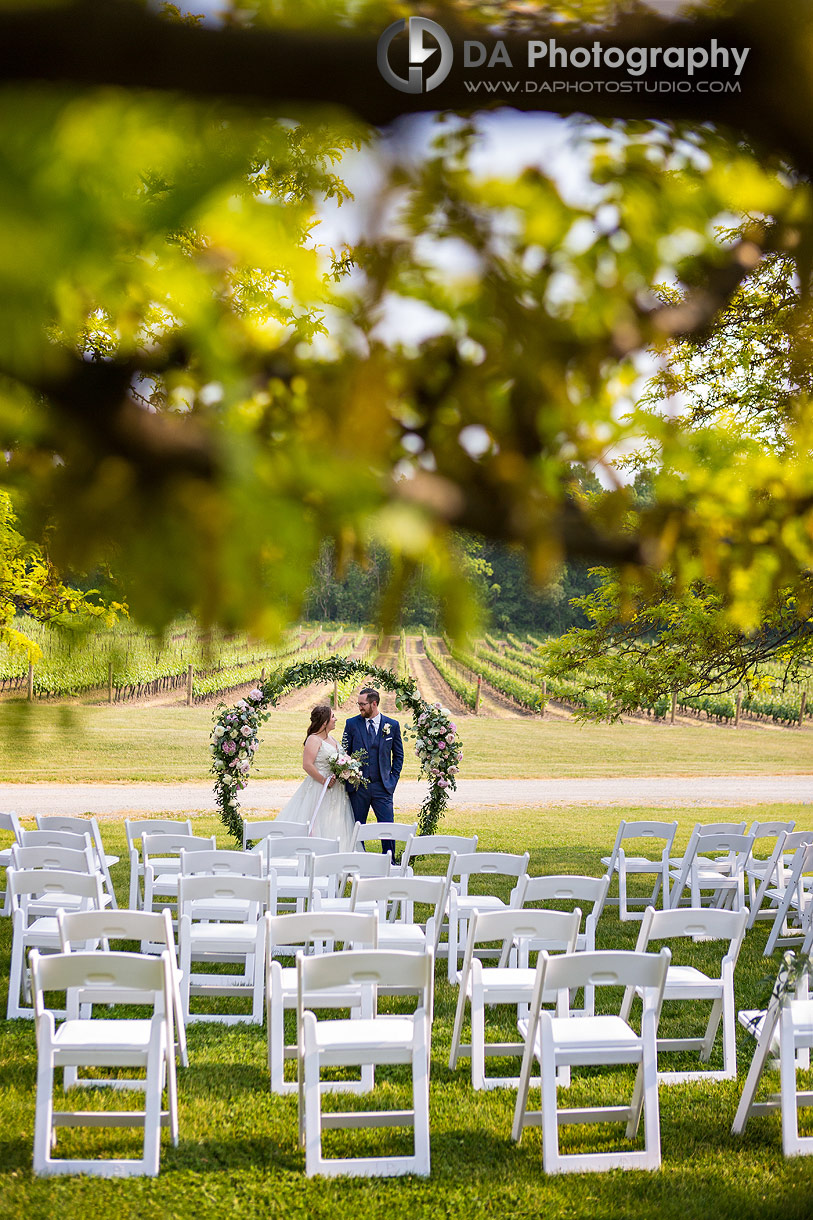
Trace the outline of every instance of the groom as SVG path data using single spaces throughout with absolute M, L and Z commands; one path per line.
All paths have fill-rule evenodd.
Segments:
M 399 722 L 380 713 L 379 708 L 380 696 L 378 691 L 370 687 L 360 690 L 358 698 L 359 715 L 346 721 L 343 738 L 344 749 L 351 753 L 361 749 L 366 750 L 367 758 L 362 769 L 367 785 L 357 789 L 347 788 L 355 822 L 365 824 L 371 804 L 378 823 L 390 823 L 394 821 L 393 794 L 403 766 L 404 753 Z M 382 838 L 382 852 L 389 852 L 394 860 L 395 841 Z

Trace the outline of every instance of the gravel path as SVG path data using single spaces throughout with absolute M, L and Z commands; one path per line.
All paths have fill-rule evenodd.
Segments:
M 521 808 L 590 805 L 665 808 L 680 807 L 755 806 L 786 802 L 813 804 L 813 775 L 775 776 L 740 776 L 735 776 L 503 780 L 462 779 L 452 799 L 452 808 Z M 0 809 L 15 810 L 19 815 L 93 813 L 101 817 L 117 817 L 127 814 L 214 812 L 211 784 L 43 784 L 0 784 Z M 279 810 L 298 785 L 299 781 L 254 781 L 243 795 L 242 808 L 246 813 Z M 406 780 L 396 790 L 396 815 L 419 808 L 426 791 L 425 784 Z

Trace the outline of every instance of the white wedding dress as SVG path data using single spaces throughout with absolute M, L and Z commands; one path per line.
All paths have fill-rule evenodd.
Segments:
M 337 779 L 335 784 L 325 792 L 319 808 L 313 833 L 317 837 L 334 838 L 339 840 L 339 851 L 350 851 L 355 821 L 345 785 Z M 280 820 L 304 823 L 305 833 L 321 796 L 323 785 L 307 774 L 289 801 L 278 814 Z M 328 763 L 330 757 L 338 753 L 338 746 L 330 739 L 320 743 L 314 762 L 316 769 L 326 778 L 331 775 Z

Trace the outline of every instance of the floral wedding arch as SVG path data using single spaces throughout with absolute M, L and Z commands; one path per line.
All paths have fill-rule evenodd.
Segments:
M 228 830 L 241 844 L 243 823 L 239 810 L 238 794 L 247 786 L 255 754 L 259 746 L 259 729 L 279 699 L 294 689 L 317 683 L 342 682 L 355 678 L 366 684 L 371 682 L 395 694 L 397 709 L 412 711 L 413 727 L 404 731 L 415 736 L 415 751 L 421 763 L 421 775 L 429 781 L 429 790 L 420 809 L 418 823 L 420 835 L 434 833 L 447 805 L 450 792 L 455 790 L 462 749 L 450 712 L 439 704 L 429 704 L 419 695 L 414 678 L 397 678 L 390 670 L 339 656 L 304 662 L 275 671 L 246 696 L 231 707 L 221 703 L 217 708 L 211 742 L 212 770 L 215 777 L 214 792 L 221 819 Z

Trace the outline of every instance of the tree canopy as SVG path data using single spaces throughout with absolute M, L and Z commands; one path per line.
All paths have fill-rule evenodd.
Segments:
M 48 530 L 50 558 L 64 570 L 110 563 L 135 614 L 158 627 L 179 611 L 268 634 L 298 613 L 322 544 L 332 542 L 338 568 L 382 542 L 391 556 L 382 612 L 394 618 L 416 569 L 425 572 L 453 630 L 466 624 L 467 557 L 458 544 L 461 529 L 521 548 L 537 581 L 554 579 L 564 560 L 610 564 L 620 572 L 620 620 L 632 599 L 708 588 L 725 628 L 749 637 L 780 602 L 802 624 L 809 615 L 813 512 L 809 378 L 813 73 L 803 54 L 813 17 L 810 0 L 706 4 L 690 17 L 661 18 L 637 4 L 492 5 L 449 1 L 435 9 L 460 57 L 465 40 L 501 38 L 515 55 L 531 36 L 573 47 L 605 35 L 616 47 L 690 46 L 711 40 L 750 49 L 738 94 L 708 91 L 618 92 L 567 88 L 521 95 L 511 105 L 567 114 L 591 183 L 577 192 L 529 151 L 527 167 L 503 176 L 473 168 L 481 118 L 457 73 L 432 93 L 399 93 L 375 71 L 378 35 L 401 12 L 396 5 L 231 3 L 225 21 L 204 25 L 135 1 L 43 3 L 0 6 L 0 313 L 0 447 L 6 455 L 1 479 L 29 538 Z M 379 208 L 353 250 L 320 246 L 318 221 L 326 199 L 347 200 L 340 158 L 363 142 L 380 175 Z M 375 326 L 391 302 L 419 302 L 436 320 L 431 338 L 386 342 Z M 431 109 L 439 112 L 433 145 L 419 157 L 408 140 L 383 143 L 375 125 Z M 642 450 L 653 473 L 645 501 L 613 462 L 622 448 Z M 653 356 L 666 362 L 661 403 L 640 395 Z M 574 463 L 600 474 L 608 490 L 590 493 L 574 475 Z M 717 383 L 692 399 L 693 376 L 717 363 Z M 618 79 L 600 64 L 595 80 Z

